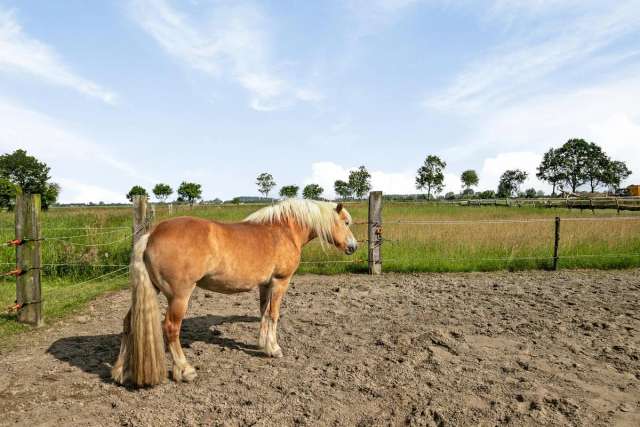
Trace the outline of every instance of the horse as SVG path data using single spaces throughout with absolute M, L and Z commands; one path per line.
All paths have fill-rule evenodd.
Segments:
M 130 381 L 136 386 L 153 386 L 167 381 L 164 334 L 173 360 L 172 375 L 175 382 L 189 382 L 195 379 L 196 371 L 187 361 L 180 344 L 181 323 L 186 314 L 190 297 L 196 286 L 206 290 L 226 294 L 245 292 L 258 288 L 261 317 L 258 345 L 268 356 L 278 358 L 284 355 L 277 341 L 276 333 L 282 299 L 299 264 L 303 247 L 317 237 L 324 248 L 329 243 L 350 256 L 357 250 L 357 242 L 350 229 L 352 217 L 341 203 L 289 199 L 256 211 L 239 223 L 223 223 L 192 217 L 177 217 L 160 222 L 134 244 L 130 265 L 131 306 L 123 321 L 123 330 L 119 355 L 111 372 L 113 381 L 120 384 Z M 160 322 L 160 313 L 157 295 L 160 291 L 167 299 L 168 305 L 164 321 Z

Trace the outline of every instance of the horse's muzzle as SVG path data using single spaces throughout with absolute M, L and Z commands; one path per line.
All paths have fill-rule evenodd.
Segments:
M 351 255 L 356 252 L 357 248 L 358 247 L 356 242 L 349 242 L 346 247 L 345 252 L 347 255 Z

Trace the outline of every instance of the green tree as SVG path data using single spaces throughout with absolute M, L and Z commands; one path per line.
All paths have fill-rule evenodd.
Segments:
M 359 199 L 363 198 L 363 196 L 369 192 L 371 188 L 370 180 L 371 176 L 367 170 L 365 166 L 361 166 L 356 170 L 351 171 L 348 178 L 348 185 L 352 192 Z
M 321 196 L 324 191 L 324 190 L 320 185 L 316 184 L 309 184 L 304 187 L 303 192 L 303 197 L 306 199 L 318 200 Z
M 140 195 L 141 196 L 145 196 L 149 197 L 147 192 L 143 187 L 136 185 L 134 185 L 126 195 L 127 199 L 131 202 L 133 202 L 134 196 Z
M 614 191 L 620 188 L 622 182 L 632 174 L 632 171 L 628 169 L 625 163 L 621 161 L 609 161 L 602 175 L 601 179 L 602 183 L 606 185 Z
M 416 187 L 419 191 L 427 187 L 427 199 L 430 199 L 432 191 L 436 194 L 440 193 L 442 191 L 443 187 L 444 176 L 443 171 L 446 166 L 446 162 L 442 161 L 438 156 L 430 155 L 426 157 L 423 165 L 418 169 L 416 179 Z
M 16 185 L 7 179 L 5 178 L 0 178 L 0 207 L 10 209 L 12 209 L 15 204 L 16 192 Z
M 173 190 L 171 186 L 167 184 L 162 183 L 158 183 L 153 187 L 152 191 L 156 198 L 158 200 L 161 202 L 165 202 L 170 195 L 173 194 Z
M 472 186 L 477 186 L 479 182 L 479 179 L 477 174 L 475 170 L 467 170 L 461 173 L 461 181 L 463 185 L 463 186 L 466 190 L 470 190 Z
M 524 194 L 526 198 L 536 198 L 537 196 L 537 191 L 533 188 L 528 188 L 530 189 L 526 189 Z
M 258 187 L 258 191 L 266 197 L 268 197 L 269 192 L 276 186 L 276 182 L 271 174 L 265 172 L 260 174 L 257 178 L 256 184 Z
M 556 187 L 564 181 L 566 180 L 565 172 L 565 168 L 563 167 L 562 152 L 557 149 L 552 148 L 543 155 L 543 159 L 537 170 L 536 177 L 541 180 L 547 182 L 552 185 L 552 196 L 556 196 Z
M 558 149 L 558 154 L 560 161 L 561 172 L 564 178 L 563 182 L 574 192 L 582 185 L 587 182 L 587 166 L 592 163 L 590 157 L 593 153 L 589 143 L 582 139 L 570 139 L 563 146 Z
M 336 180 L 334 184 L 334 190 L 335 192 L 340 198 L 345 199 L 350 197 L 352 193 L 352 189 L 350 188 L 349 183 L 341 180 Z
M 56 183 L 47 183 L 42 193 L 41 198 L 42 209 L 47 210 L 50 206 L 56 202 L 59 196 L 61 189 L 60 185 Z
M 499 182 L 498 191 L 498 197 L 510 197 L 514 195 L 517 195 L 520 185 L 522 185 L 528 176 L 527 172 L 517 169 L 513 170 L 508 170 L 504 172 L 500 178 Z
M 8 180 L 21 187 L 24 193 L 33 194 L 41 194 L 44 190 L 45 185 L 49 179 L 50 168 L 45 163 L 38 161 L 35 157 L 28 155 L 25 150 L 19 149 L 12 153 L 0 156 L 0 176 Z
M 192 207 L 196 200 L 200 199 L 202 192 L 201 185 L 196 183 L 183 181 L 180 185 L 177 192 L 181 200 L 188 202 Z
M 496 197 L 496 195 L 495 191 L 491 190 L 486 190 L 479 193 L 478 192 L 478 196 L 482 199 L 492 199 Z
M 50 168 L 44 163 L 32 156 L 28 155 L 26 150 L 18 149 L 13 152 L 4 154 L 0 156 L 0 178 L 3 178 L 20 187 L 25 194 L 41 194 L 42 209 L 47 209 L 49 205 L 56 201 L 61 188 L 57 185 L 49 182 L 50 176 L 49 177 Z
M 594 143 L 589 143 L 587 161 L 585 167 L 585 176 L 587 183 L 589 183 L 591 192 L 593 193 L 601 183 L 608 166 L 611 161 L 601 148 Z
M 284 186 L 281 188 L 279 193 L 281 197 L 289 198 L 293 198 L 297 197 L 299 189 L 299 187 L 295 185 L 287 185 L 289 186 Z

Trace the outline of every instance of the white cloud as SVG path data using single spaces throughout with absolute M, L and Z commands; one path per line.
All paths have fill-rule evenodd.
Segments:
M 541 153 L 528 152 L 511 152 L 501 153 L 494 157 L 488 158 L 484 160 L 483 165 L 479 173 L 479 190 L 490 189 L 496 191 L 500 177 L 506 170 L 519 169 L 528 173 L 528 177 L 521 187 L 521 189 L 531 188 L 542 189 L 546 191 L 548 186 L 542 183 L 535 178 L 536 169 L 540 162 L 542 156 Z
M 370 170 L 372 190 L 377 190 L 389 194 L 411 194 L 416 192 L 415 187 L 415 171 L 388 172 L 380 170 Z M 347 181 L 350 170 L 356 170 L 358 166 L 349 167 L 343 166 L 333 162 L 327 161 L 316 162 L 311 165 L 311 175 L 303 180 L 304 185 L 315 183 L 320 185 L 325 190 L 324 195 L 330 197 L 335 197 L 334 184 L 336 180 L 342 180 Z
M 443 155 L 444 159 L 455 159 L 457 165 L 469 165 L 477 159 L 486 159 L 480 173 L 480 188 L 495 188 L 500 174 L 506 169 L 519 168 L 526 170 L 533 176 L 544 152 L 553 147 L 558 147 L 571 138 L 582 138 L 597 143 L 614 159 L 625 161 L 633 173 L 626 183 L 640 183 L 640 105 L 637 101 L 640 97 L 640 79 L 634 73 L 629 76 L 620 76 L 607 82 L 578 90 L 558 92 L 532 98 L 506 108 L 490 111 L 480 116 L 475 127 L 471 132 L 474 143 L 467 142 L 447 149 Z M 546 185 L 532 178 L 524 185 L 547 190 Z
M 97 84 L 74 73 L 63 63 L 54 50 L 45 44 L 27 35 L 16 20 L 13 13 L 0 9 L 0 70 L 9 71 L 26 72 L 49 83 L 66 87 L 73 89 L 85 95 L 97 98 L 107 103 L 114 104 L 117 99 L 116 94 L 103 88 Z
M 631 0 L 586 7 L 595 3 L 587 2 L 573 12 L 580 13 L 572 19 L 554 20 L 550 24 L 540 23 L 536 26 L 530 23 L 531 29 L 527 35 L 498 46 L 491 52 L 482 52 L 481 58 L 473 62 L 457 75 L 451 85 L 441 92 L 429 95 L 424 103 L 427 107 L 452 111 L 480 111 L 538 92 L 546 86 L 545 78 L 570 66 L 583 68 L 607 46 L 640 29 L 640 3 Z M 494 4 L 494 13 L 518 13 L 518 8 L 525 3 L 514 1 L 502 1 Z M 535 9 L 553 10 L 554 1 L 537 1 Z
M 124 195 L 130 186 L 130 178 L 152 184 L 155 180 L 142 174 L 133 166 L 119 159 L 102 146 L 75 133 L 66 129 L 64 125 L 41 113 L 25 109 L 0 99 L 0 127 L 4 131 L 0 133 L 0 150 L 5 153 L 19 148 L 24 149 L 46 163 L 51 167 L 53 180 L 62 184 L 62 191 L 60 200 L 64 202 L 91 201 L 119 202 L 124 201 Z M 106 185 L 112 188 L 119 184 L 123 188 L 121 193 L 106 189 Z M 76 177 L 82 177 L 81 183 Z
M 59 177 L 54 181 L 60 184 L 62 189 L 60 201 L 66 203 L 85 203 L 92 202 L 97 203 L 101 201 L 108 203 L 113 203 L 117 202 L 124 203 L 128 202 L 123 194 L 95 185 L 88 184 L 72 179 Z
M 322 100 L 322 95 L 315 89 L 298 85 L 288 80 L 274 63 L 271 52 L 271 43 L 267 20 L 256 6 L 236 3 L 232 5 L 216 4 L 214 8 L 203 13 L 207 16 L 206 23 L 198 25 L 196 18 L 181 12 L 164 0 L 135 0 L 132 4 L 132 17 L 166 52 L 184 62 L 190 67 L 216 77 L 227 76 L 236 82 L 250 94 L 250 107 L 258 111 L 270 111 L 287 107 L 297 102 L 316 102 Z

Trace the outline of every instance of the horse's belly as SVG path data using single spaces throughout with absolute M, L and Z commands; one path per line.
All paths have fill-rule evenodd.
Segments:
M 217 276 L 206 276 L 196 283 L 198 287 L 208 290 L 221 293 L 234 293 L 251 291 L 261 284 L 261 282 L 266 282 L 255 278 L 234 278 L 215 275 Z

